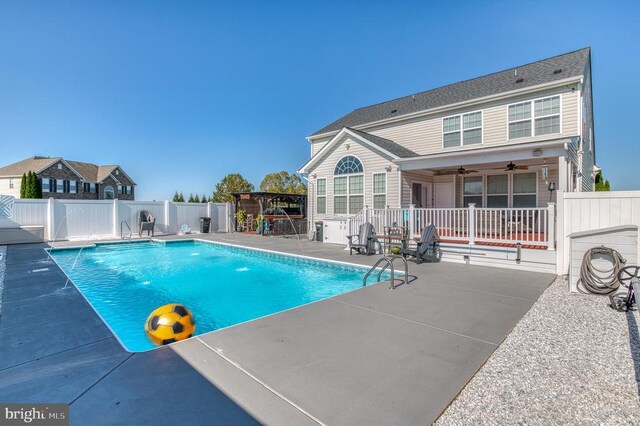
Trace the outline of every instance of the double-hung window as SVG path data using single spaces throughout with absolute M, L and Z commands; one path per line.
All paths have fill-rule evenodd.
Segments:
M 532 207 L 536 207 L 537 203 L 536 195 L 537 193 L 536 187 L 537 181 L 536 173 L 519 173 L 513 175 L 513 208 Z
M 78 181 L 72 180 L 70 181 L 69 182 L 69 192 L 74 194 L 77 193 L 77 182 Z
M 372 189 L 373 187 L 373 201 L 374 209 L 384 209 L 386 206 L 386 185 L 387 177 L 386 173 L 374 173 L 373 176 Z
M 471 177 L 465 177 L 463 187 L 463 206 L 467 208 L 470 203 L 475 203 L 475 207 L 482 207 L 483 193 L 483 176 L 473 176 Z
M 317 214 L 326 214 L 326 179 L 317 179 L 317 196 L 316 198 Z
M 63 193 L 65 188 L 64 180 L 62 179 L 56 179 L 56 192 L 59 193 Z
M 364 170 L 361 162 L 355 156 L 345 156 L 337 162 L 334 172 L 334 214 L 355 214 L 362 210 L 364 203 Z
M 443 118 L 443 147 L 447 148 L 465 145 L 482 144 L 482 111 L 478 111 L 465 114 L 448 117 Z
M 543 99 L 536 100 L 534 104 L 535 126 L 535 134 L 538 135 L 560 133 L 560 96 L 555 96 Z
M 487 208 L 504 208 L 508 207 L 508 175 L 504 174 L 500 175 L 487 175 Z
M 508 112 L 509 139 L 513 139 L 534 136 L 549 134 L 560 133 L 560 96 L 554 96 L 532 101 L 528 101 L 509 105 Z

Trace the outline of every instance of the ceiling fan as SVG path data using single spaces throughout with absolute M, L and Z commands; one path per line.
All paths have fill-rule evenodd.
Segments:
M 505 171 L 524 170 L 528 170 L 529 167 L 525 165 L 516 166 L 512 161 L 506 165 Z
M 459 175 L 463 175 L 473 173 L 477 173 L 477 171 L 475 170 L 466 170 L 463 166 L 459 168 L 454 170 L 449 170 L 443 171 L 438 174 L 443 175 L 452 175 L 456 174 Z
M 525 165 L 518 165 L 514 164 L 512 161 L 507 164 L 505 169 L 503 170 L 509 172 L 517 170 L 528 170 L 529 166 Z M 502 169 L 500 168 L 495 168 L 498 169 Z

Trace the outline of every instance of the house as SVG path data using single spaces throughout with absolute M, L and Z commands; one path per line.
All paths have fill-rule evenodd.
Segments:
M 49 157 L 35 156 L 0 168 L 0 195 L 10 195 L 20 199 L 20 188 L 22 175 L 31 171 L 35 172 L 42 186 L 42 198 L 48 198 L 90 200 L 103 200 L 108 199 L 135 200 L 135 183 L 123 170 L 119 165 L 112 165 L 100 166 L 89 163 L 68 160 L 58 157 Z
M 499 233 L 517 230 L 509 241 L 529 241 L 522 233 L 530 232 L 547 246 L 554 246 L 546 240 L 553 231 L 548 212 L 556 198 L 557 191 L 592 191 L 594 187 L 595 153 L 590 47 L 476 78 L 354 110 L 310 135 L 310 159 L 298 170 L 309 179 L 309 217 L 311 222 L 324 221 L 326 242 L 344 242 L 344 232 L 354 232 L 347 225 L 359 216 L 385 213 L 385 217 L 393 217 L 393 209 L 425 209 L 412 214 L 410 222 L 405 215 L 392 221 L 410 226 L 414 235 L 419 235 L 419 228 L 437 214 L 450 217 L 438 219 L 439 234 L 446 227 L 453 237 L 473 244 L 477 237 L 490 241 L 505 239 Z M 471 223 L 471 216 L 484 215 L 480 223 Z M 468 219 L 451 220 L 457 213 Z

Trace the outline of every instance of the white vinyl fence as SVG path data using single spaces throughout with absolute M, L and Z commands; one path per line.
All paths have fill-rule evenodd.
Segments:
M 569 236 L 575 232 L 595 230 L 625 225 L 633 225 L 640 226 L 640 191 L 585 192 L 567 193 L 558 191 L 558 241 L 557 274 L 567 274 L 569 269 L 570 255 Z M 628 264 L 637 264 L 640 259 L 628 259 Z
M 135 234 L 137 230 L 137 216 L 139 211 L 147 209 L 156 219 L 156 234 L 176 234 L 185 223 L 192 231 L 200 231 L 200 217 L 211 217 L 210 232 L 230 232 L 232 212 L 232 205 L 228 203 L 175 203 L 168 201 L 79 200 L 58 200 L 52 198 L 43 200 L 23 199 L 16 199 L 11 220 L 21 226 L 43 226 L 46 240 L 118 238 L 122 236 L 121 230 L 128 234 L 127 224 Z

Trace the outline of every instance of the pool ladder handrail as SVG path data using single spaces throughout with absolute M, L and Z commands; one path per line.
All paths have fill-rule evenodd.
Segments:
M 120 229 L 121 239 L 123 239 L 123 240 L 127 238 L 130 240 L 132 239 L 132 231 L 127 221 L 126 220 L 122 220 L 120 224 Z M 126 236 L 123 234 L 123 225 L 127 225 L 126 226 L 129 231 L 129 233 L 128 237 L 124 237 Z
M 377 276 L 377 282 L 380 282 L 381 276 L 386 270 L 389 267 L 391 272 L 390 285 L 389 289 L 395 289 L 395 280 L 400 278 L 395 278 L 395 270 L 393 262 L 397 259 L 401 259 L 404 264 L 404 280 L 403 284 L 409 284 L 408 263 L 404 257 L 395 255 L 389 256 L 384 256 L 379 259 L 370 269 L 365 275 L 363 279 L 363 288 L 367 283 L 367 279 L 378 267 L 380 263 L 385 262 L 385 266 L 379 269 Z

